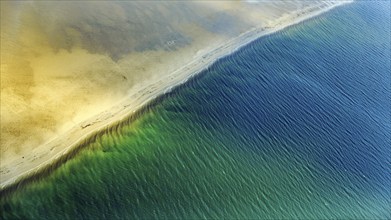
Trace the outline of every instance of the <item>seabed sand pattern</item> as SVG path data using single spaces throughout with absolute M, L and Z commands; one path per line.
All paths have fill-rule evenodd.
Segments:
M 333 2 L 329 1 L 309 2 L 296 1 L 258 2 L 166 2 L 150 4 L 146 2 L 132 2 L 62 3 L 38 2 L 31 3 L 1 2 L 1 148 L 0 185 L 2 190 L 26 177 L 40 172 L 60 158 L 64 158 L 74 149 L 81 146 L 85 140 L 114 125 L 129 118 L 132 114 L 156 98 L 182 83 L 209 66 L 218 59 L 231 53 L 259 37 L 272 33 L 322 13 L 349 1 Z

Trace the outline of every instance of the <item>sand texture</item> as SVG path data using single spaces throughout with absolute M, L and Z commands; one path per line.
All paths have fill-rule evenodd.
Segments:
M 258 38 L 322 13 L 348 1 L 265 1 L 261 2 L 247 1 L 153 2 L 92 2 L 88 1 L 78 2 L 23 2 L 1 1 L 1 143 L 0 186 L 3 188 L 18 181 L 25 176 L 37 172 L 74 148 L 91 135 L 126 118 L 156 97 L 181 84 L 210 65 L 218 59 L 233 52 L 242 46 Z

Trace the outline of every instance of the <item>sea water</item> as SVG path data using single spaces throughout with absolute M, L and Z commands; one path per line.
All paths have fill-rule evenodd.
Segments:
M 389 1 L 368 2 L 364 1 L 347 5 L 255 41 L 231 55 L 220 60 L 196 77 L 157 100 L 141 116 L 127 125 L 120 126 L 101 136 L 84 148 L 78 155 L 61 166 L 48 176 L 26 185 L 1 200 L 1 214 L 3 219 L 14 218 L 30 219 L 45 218 L 51 219 L 142 218 L 189 219 L 212 218 L 323 218 L 349 218 L 372 219 L 391 218 L 391 140 L 390 5 Z

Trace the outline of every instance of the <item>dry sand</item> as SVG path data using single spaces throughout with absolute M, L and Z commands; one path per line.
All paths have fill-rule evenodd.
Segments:
M 3 188 L 16 182 L 25 176 L 37 172 L 71 150 L 81 142 L 98 131 L 127 118 L 134 112 L 158 96 L 181 84 L 210 65 L 218 59 L 231 53 L 246 44 L 258 38 L 322 13 L 349 1 L 327 2 L 288 1 L 284 2 L 207 2 L 174 3 L 164 2 L 155 5 L 143 2 L 123 2 L 115 3 L 99 2 L 74 4 L 64 3 L 19 3 L 1 2 L 1 144 L 0 187 Z M 129 11 L 133 11 L 134 17 L 128 17 Z

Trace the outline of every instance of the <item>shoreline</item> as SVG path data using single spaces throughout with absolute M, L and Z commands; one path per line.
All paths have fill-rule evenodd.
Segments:
M 140 86 L 133 88 L 131 94 L 110 108 L 84 121 L 61 135 L 54 138 L 39 147 L 48 150 L 43 154 L 39 155 L 30 162 L 24 162 L 16 161 L 1 168 L 0 192 L 1 194 L 14 186 L 18 187 L 24 181 L 45 172 L 50 172 L 74 156 L 83 147 L 102 133 L 133 118 L 146 107 L 150 105 L 157 98 L 161 97 L 168 93 L 173 89 L 183 84 L 196 75 L 206 69 L 218 60 L 227 56 L 253 41 L 309 19 L 317 16 L 339 6 L 353 2 L 351 1 L 344 1 L 340 2 L 325 2 L 308 7 L 292 12 L 286 17 L 280 17 L 273 26 L 253 28 L 245 32 L 223 44 L 210 50 L 196 55 L 193 60 L 175 71 L 156 80 L 146 82 L 144 86 Z

